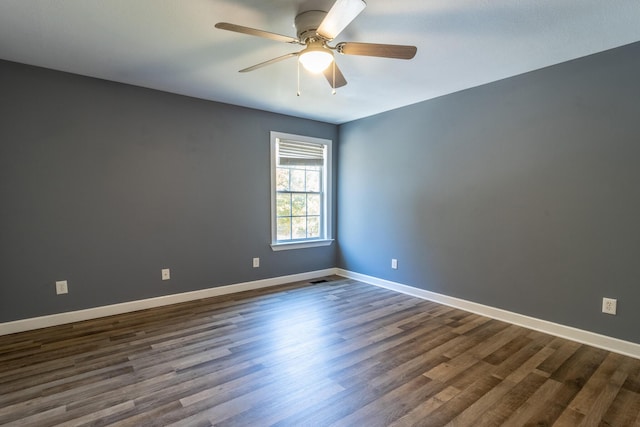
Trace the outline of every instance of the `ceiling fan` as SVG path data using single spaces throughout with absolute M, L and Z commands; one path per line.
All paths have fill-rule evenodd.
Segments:
M 359 14 L 366 6 L 365 0 L 337 0 L 328 12 L 316 10 L 305 11 L 295 16 L 295 25 L 297 33 L 297 38 L 225 22 L 220 22 L 215 25 L 216 28 L 266 38 L 276 41 L 305 46 L 301 51 L 286 54 L 241 70 L 239 72 L 248 72 L 293 57 L 297 57 L 304 68 L 314 73 L 323 73 L 334 90 L 347 84 L 346 79 L 334 61 L 334 51 L 346 55 L 368 56 L 399 59 L 413 59 L 418 49 L 414 46 L 369 43 L 351 42 L 341 42 L 334 46 L 327 44 L 338 36 Z

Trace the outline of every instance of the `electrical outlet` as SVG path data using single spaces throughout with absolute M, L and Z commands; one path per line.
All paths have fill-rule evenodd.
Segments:
M 398 263 L 397 259 L 392 259 L 391 262 L 391 268 L 394 269 L 398 269 Z
M 616 315 L 617 309 L 617 301 L 616 299 L 608 298 L 603 298 L 602 307 L 602 312 L 607 314 Z
M 168 268 L 166 268 L 161 270 L 161 276 L 163 281 L 168 280 L 170 280 L 170 269 Z
M 66 280 L 62 281 L 56 281 L 56 294 L 60 295 L 61 294 L 67 294 L 68 292 L 68 285 Z
M 256 257 L 254 258 L 253 259 L 253 268 L 258 268 L 260 265 L 260 258 Z

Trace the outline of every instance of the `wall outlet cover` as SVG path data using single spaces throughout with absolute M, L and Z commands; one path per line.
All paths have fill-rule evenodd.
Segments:
M 253 268 L 258 268 L 260 265 L 260 258 L 256 257 L 254 258 L 253 259 Z
M 60 295 L 61 294 L 67 294 L 68 292 L 68 284 L 66 280 L 62 281 L 56 281 L 56 294 Z
M 608 298 L 603 298 L 602 307 L 602 312 L 607 314 L 616 315 L 617 311 L 617 301 L 616 299 Z
M 170 269 L 168 268 L 164 268 L 166 269 L 162 269 L 161 274 L 163 282 L 165 280 L 170 280 Z

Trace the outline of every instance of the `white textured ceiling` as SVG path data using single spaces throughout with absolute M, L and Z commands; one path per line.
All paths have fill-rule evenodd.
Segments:
M 0 58 L 9 60 L 201 98 L 334 123 L 342 123 L 630 43 L 640 41 L 640 0 L 367 0 L 367 7 L 336 40 L 415 45 L 419 51 L 412 61 L 338 55 L 337 61 L 349 84 L 333 95 L 324 77 L 301 73 L 302 96 L 296 96 L 296 59 L 291 59 L 248 73 L 239 74 L 237 70 L 297 50 L 301 47 L 216 29 L 213 25 L 220 20 L 294 36 L 293 17 L 301 10 L 330 9 L 332 0 L 0 0 Z

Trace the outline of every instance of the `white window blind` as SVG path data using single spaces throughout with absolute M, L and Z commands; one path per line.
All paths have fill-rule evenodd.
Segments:
M 278 165 L 297 166 L 323 166 L 325 155 L 325 145 L 312 143 L 281 139 L 277 139 L 278 153 Z

